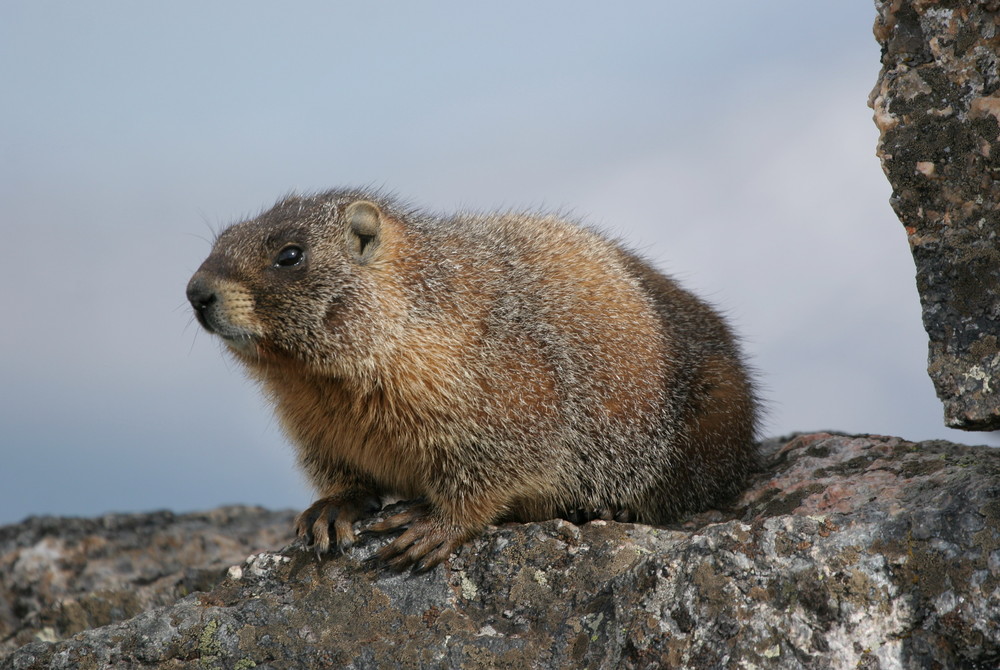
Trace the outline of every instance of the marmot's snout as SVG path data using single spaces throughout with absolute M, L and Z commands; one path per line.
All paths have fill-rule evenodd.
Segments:
M 187 287 L 187 297 L 193 308 L 197 319 L 201 326 L 210 332 L 215 332 L 207 316 L 211 308 L 218 300 L 218 295 L 214 289 L 206 279 L 201 274 L 196 274 L 190 281 Z
M 199 270 L 192 278 L 187 287 L 187 297 L 201 326 L 211 333 L 220 336 L 229 345 L 241 349 L 256 337 L 263 333 L 254 313 L 254 300 L 241 284 L 221 277 L 210 271 Z

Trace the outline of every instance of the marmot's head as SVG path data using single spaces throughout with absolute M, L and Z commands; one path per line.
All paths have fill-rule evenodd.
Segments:
M 239 358 L 250 365 L 292 359 L 313 367 L 340 368 L 365 357 L 376 335 L 383 344 L 391 333 L 392 290 L 388 291 L 383 276 L 393 255 L 387 251 L 389 239 L 403 234 L 401 225 L 378 205 L 355 194 L 326 194 L 309 198 L 289 197 L 258 217 L 226 228 L 217 238 L 211 253 L 188 283 L 187 296 L 201 326 L 220 337 Z

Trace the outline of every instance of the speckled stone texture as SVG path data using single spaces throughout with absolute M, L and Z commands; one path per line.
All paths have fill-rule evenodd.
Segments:
M 322 559 L 293 545 L 279 552 L 257 552 L 239 564 L 202 581 L 204 590 L 106 626 L 82 631 L 26 628 L 45 640 L 24 645 L 0 661 L 0 669 L 83 668 L 481 668 L 1000 668 L 1000 450 L 936 442 L 911 443 L 897 438 L 816 433 L 766 444 L 766 466 L 732 511 L 706 513 L 669 528 L 598 521 L 580 527 L 561 521 L 493 527 L 434 571 L 421 575 L 388 573 L 363 561 L 386 539 L 369 537 L 347 554 Z M 79 534 L 71 544 L 60 539 L 58 520 L 50 520 L 44 532 L 15 525 L 1 530 L 4 567 L 28 561 L 43 591 L 60 580 L 70 602 L 81 598 L 65 556 L 85 561 L 89 540 Z M 219 534 L 209 522 L 162 518 L 160 532 L 195 546 Z M 121 585 L 136 577 L 137 589 L 154 575 L 117 577 L 109 564 L 104 578 Z M 158 578 L 174 584 L 187 568 L 176 566 Z M 30 601 L 32 584 L 22 579 L 16 588 Z M 105 541 L 130 544 L 131 530 Z M 101 578 L 87 578 L 88 589 L 105 588 Z M 59 621 L 59 606 L 49 604 L 50 621 Z M 259 511 L 265 526 L 275 520 Z
M 157 606 L 171 604 L 191 592 L 209 590 L 225 577 L 227 569 L 253 552 L 278 549 L 292 541 L 293 511 L 272 512 L 256 507 L 228 506 L 205 512 L 180 515 L 165 511 L 142 514 L 113 514 L 92 519 L 37 517 L 16 525 L 0 527 L 0 657 L 31 640 L 59 638 L 126 619 Z
M 1000 221 L 1000 145 L 998 141 L 1000 110 L 1000 1 L 876 0 L 877 17 L 873 31 L 882 47 L 882 69 L 870 101 L 880 133 L 877 152 L 893 190 L 891 204 L 905 228 L 916 265 L 917 286 L 923 309 L 923 322 L 929 337 L 929 373 L 945 409 L 946 425 L 969 430 L 1000 430 Z

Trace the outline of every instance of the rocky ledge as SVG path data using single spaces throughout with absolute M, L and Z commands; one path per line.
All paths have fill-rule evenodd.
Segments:
M 670 528 L 596 521 L 579 527 L 561 520 L 494 527 L 435 570 L 423 575 L 390 573 L 363 561 L 386 540 L 370 536 L 350 553 L 321 560 L 293 544 L 273 552 L 286 541 L 291 514 L 230 507 L 202 514 L 113 516 L 95 520 L 37 519 L 0 529 L 2 620 L 7 655 L 0 668 L 211 668 L 560 667 L 627 668 L 991 668 L 1000 666 L 1000 451 L 936 441 L 915 443 L 892 437 L 815 433 L 766 444 L 767 465 L 732 511 L 704 513 Z

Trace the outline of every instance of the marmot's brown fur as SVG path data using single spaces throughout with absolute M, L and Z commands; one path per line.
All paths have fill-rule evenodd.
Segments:
M 508 520 L 615 518 L 660 524 L 725 500 L 740 490 L 753 463 L 757 406 L 751 381 L 729 329 L 710 307 L 652 268 L 647 262 L 597 233 L 552 216 L 517 213 L 433 216 L 406 208 L 379 194 L 356 190 L 337 190 L 310 197 L 290 196 L 262 215 L 224 230 L 186 290 L 200 324 L 221 339 L 263 387 L 321 497 L 297 520 L 297 531 L 322 552 L 331 547 L 330 527 L 340 549 L 355 542 L 353 522 L 391 496 L 424 502 L 375 526 L 378 531 L 407 528 L 378 555 L 394 567 L 431 568 L 491 523 Z

